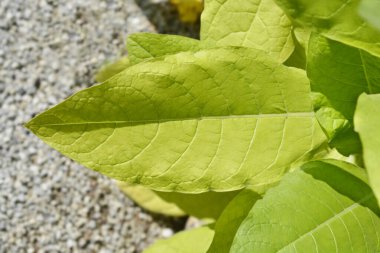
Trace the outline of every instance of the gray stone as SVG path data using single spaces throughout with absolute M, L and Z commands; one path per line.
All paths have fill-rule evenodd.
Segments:
M 0 0 L 0 253 L 21 252 L 139 252 L 157 238 L 162 236 L 161 229 L 170 226 L 144 212 L 125 197 L 110 179 L 82 167 L 59 154 L 26 130 L 22 125 L 34 116 L 66 98 L 75 92 L 94 84 L 93 77 L 98 69 L 106 62 L 117 58 L 121 55 L 127 33 L 154 30 L 133 0 L 38 0 L 34 1 L 16 0 Z

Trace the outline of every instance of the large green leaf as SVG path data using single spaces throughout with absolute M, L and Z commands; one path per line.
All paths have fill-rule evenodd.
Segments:
M 378 0 L 362 0 L 360 5 L 359 12 L 364 19 L 372 25 L 379 30 L 380 30 L 380 1 Z
M 309 83 L 304 71 L 283 66 L 270 58 L 265 52 L 246 48 L 220 48 L 200 51 L 195 53 L 186 52 L 156 60 L 137 64 L 101 84 L 82 91 L 30 121 L 26 126 L 47 143 L 64 154 L 88 167 L 114 178 L 136 184 L 144 184 L 155 190 L 194 193 L 209 191 L 231 191 L 250 186 L 260 193 L 278 181 L 293 163 L 324 143 L 326 138 L 315 117 L 310 96 Z
M 228 205 L 223 212 L 217 221 L 215 225 L 215 235 L 209 249 L 208 249 L 207 253 L 215 253 L 226 252 L 230 249 L 235 235 L 239 227 L 250 211 L 257 200 L 261 198 L 261 196 L 254 192 L 250 190 L 244 190 L 237 195 Z
M 338 42 L 313 34 L 310 40 L 308 57 L 307 72 L 311 82 L 312 90 L 323 93 L 328 99 L 333 107 L 342 113 L 348 119 L 352 121 L 357 99 L 362 92 L 372 93 L 376 93 L 380 92 L 380 58 L 375 57 L 360 49 L 348 46 Z
M 369 179 L 372 187 L 375 193 L 380 205 L 380 94 L 372 95 L 363 94 L 359 97 L 357 109 L 355 115 L 355 130 L 358 131 L 363 145 L 363 151 L 364 161 L 369 175 Z
M 142 207 L 150 211 L 166 215 L 175 216 L 190 215 L 202 219 L 217 219 L 222 212 L 229 203 L 240 191 L 222 192 L 206 192 L 198 194 L 187 194 L 175 192 L 164 192 L 154 191 L 142 186 L 136 185 L 131 185 L 121 182 L 119 184 L 122 190 L 133 200 Z
M 148 33 L 134 33 L 136 34 L 129 35 L 127 41 L 127 48 L 129 55 L 130 60 L 132 64 L 136 64 L 140 62 L 159 57 L 173 54 L 185 51 L 196 51 L 200 49 L 200 44 L 198 40 L 176 35 L 168 35 Z
M 209 44 L 219 46 L 240 46 L 258 48 L 266 51 L 277 60 L 283 62 L 290 56 L 294 49 L 294 46 L 291 33 L 291 23 L 282 10 L 271 0 L 205 0 L 205 11 L 202 13 L 201 40 Z
M 375 55 L 380 56 L 380 32 L 364 21 L 358 14 L 358 6 L 361 0 L 321 0 L 317 1 L 305 0 L 275 0 L 280 6 L 293 20 L 295 24 L 310 28 L 320 33 L 333 40 L 339 41 L 349 45 L 363 49 Z
M 215 232 L 210 228 L 206 227 L 199 228 L 187 231 L 181 232 L 168 239 L 159 240 L 152 245 L 148 249 L 144 250 L 144 253 L 205 253 L 210 245 Z
M 366 184 L 364 170 L 340 161 L 326 162 L 316 161 L 305 165 L 303 169 L 287 174 L 278 186 L 269 190 L 262 200 L 257 201 L 241 225 L 235 236 L 231 249 L 221 249 L 217 252 L 258 252 L 262 253 L 289 252 L 300 252 L 357 253 L 380 252 L 380 220 L 378 216 L 380 212 L 370 187 Z M 216 238 L 219 231 L 216 230 Z

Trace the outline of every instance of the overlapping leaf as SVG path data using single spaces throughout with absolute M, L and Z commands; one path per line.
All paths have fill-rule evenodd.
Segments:
M 330 105 L 326 106 L 323 106 L 317 110 L 316 115 L 318 121 L 323 129 L 330 140 L 329 142 L 329 146 L 338 150 L 342 154 L 346 156 L 353 154 L 361 154 L 362 150 L 362 146 L 358 135 L 353 128 L 353 124 L 347 120 L 344 116 L 332 107 Z
M 275 0 L 279 5 L 293 20 L 296 26 L 300 25 L 314 30 L 333 40 L 341 42 L 367 51 L 374 55 L 380 56 L 380 31 L 377 30 L 360 17 L 358 13 L 358 6 L 361 0 L 321 0 L 317 1 L 303 0 Z
M 355 130 L 359 132 L 360 138 L 363 144 L 363 151 L 364 161 L 369 175 L 369 179 L 372 187 L 375 193 L 380 205 L 380 94 L 372 95 L 368 95 L 364 94 L 360 96 L 355 114 Z
M 100 85 L 81 91 L 55 107 L 38 116 L 27 124 L 28 128 L 46 142 L 66 155 L 90 168 L 117 179 L 148 186 L 156 190 L 196 193 L 212 190 L 219 191 L 229 191 L 251 186 L 260 193 L 277 182 L 293 163 L 326 141 L 326 137 L 316 121 L 312 106 L 308 81 L 303 71 L 283 66 L 269 58 L 264 52 L 245 48 L 221 48 L 200 51 L 196 53 L 181 53 L 163 58 L 134 65 Z
M 132 64 L 136 64 L 140 62 L 159 57 L 173 54 L 186 51 L 197 51 L 201 48 L 199 40 L 197 40 L 181 36 L 173 35 L 169 35 L 146 33 L 136 33 L 128 36 L 127 43 L 127 49 L 129 53 L 129 57 Z
M 215 225 L 215 230 L 216 232 L 212 242 L 207 252 L 208 253 L 215 253 L 228 252 L 231 247 L 234 237 L 239 227 L 243 221 L 247 216 L 249 212 L 253 207 L 257 200 L 258 200 L 262 197 L 254 192 L 250 190 L 244 190 L 237 195 L 227 206 Z
M 122 182 L 119 183 L 120 187 L 128 196 L 142 207 L 150 211 L 166 215 L 175 216 L 191 215 L 201 219 L 217 219 L 224 209 L 229 203 L 240 191 L 220 192 L 206 192 L 198 194 L 186 194 L 175 192 L 162 192 L 154 191 L 138 185 L 134 185 L 132 186 Z
M 274 59 L 283 62 L 290 56 L 294 49 L 293 39 L 291 33 L 291 23 L 282 10 L 271 0 L 223 0 L 221 1 L 205 0 L 205 9 L 202 15 L 201 40 L 209 44 L 219 46 L 240 46 L 257 48 L 267 51 Z
M 380 92 L 380 58 L 371 55 L 364 51 L 314 34 L 311 39 L 309 48 L 307 72 L 310 79 L 313 90 L 323 93 L 328 99 L 334 108 L 341 112 L 347 119 L 352 120 L 357 100 L 360 94 L 364 92 L 371 93 L 376 93 Z
M 366 182 L 366 178 L 363 170 L 352 165 L 338 161 L 315 161 L 305 165 L 303 169 L 290 173 L 284 177 L 279 186 L 273 188 L 268 191 L 262 200 L 258 200 L 243 221 L 236 234 L 232 233 L 224 236 L 227 238 L 232 236 L 233 242 L 230 248 L 220 248 L 215 252 L 253 252 L 267 253 L 282 252 L 323 252 L 336 253 L 340 252 L 353 253 L 378 252 L 380 248 L 380 220 L 378 216 L 380 212 L 373 194 Z M 215 238 L 222 232 L 226 234 L 226 231 L 219 231 L 216 225 Z M 228 207 L 238 212 L 238 205 Z M 253 199 L 247 195 L 248 201 Z M 223 214 L 220 219 L 224 219 Z
M 145 187 L 138 185 L 130 185 L 124 182 L 118 182 L 118 185 L 123 192 L 132 200 L 144 209 L 154 213 L 156 213 L 168 216 L 185 216 L 186 212 L 184 211 L 173 202 L 167 201 L 158 196 L 156 192 L 149 189 Z
M 353 130 L 352 121 L 354 112 L 359 95 L 364 92 L 371 93 L 376 93 L 380 92 L 380 58 L 374 56 L 360 49 L 345 45 L 339 42 L 331 40 L 325 37 L 314 34 L 310 40 L 307 69 L 308 77 L 310 78 L 312 90 L 323 93 L 327 98 L 331 106 L 340 112 L 350 121 L 349 125 L 339 132 L 331 143 L 332 146 L 339 149 L 342 154 L 347 155 L 361 152 L 361 146 L 358 136 Z

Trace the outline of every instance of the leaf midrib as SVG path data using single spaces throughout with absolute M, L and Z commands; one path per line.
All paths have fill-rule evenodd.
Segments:
M 185 121 L 196 120 L 200 121 L 205 120 L 217 120 L 232 119 L 255 118 L 279 118 L 284 117 L 282 118 L 301 117 L 315 117 L 315 112 L 292 112 L 290 113 L 268 114 L 237 115 L 221 116 L 209 116 L 189 118 L 175 118 L 163 119 L 141 120 L 132 120 L 110 121 L 96 121 L 78 122 L 56 123 L 52 123 L 40 124 L 31 122 L 26 125 L 27 127 L 34 126 L 60 126 L 73 125 L 106 124 L 126 124 L 124 123 L 139 124 L 160 123 L 176 121 Z M 38 121 L 38 118 L 35 119 Z

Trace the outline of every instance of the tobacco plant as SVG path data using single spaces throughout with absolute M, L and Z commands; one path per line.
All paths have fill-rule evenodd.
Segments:
M 206 0 L 202 15 L 200 40 L 171 35 L 135 34 L 128 37 L 128 57 L 112 67 L 110 72 L 103 72 L 102 83 L 79 92 L 31 120 L 26 126 L 45 142 L 65 155 L 89 168 L 115 179 L 139 186 L 173 204 L 172 214 L 188 214 L 216 221 L 207 226 L 180 233 L 171 239 L 159 241 L 145 252 L 192 252 L 255 252 L 259 253 L 290 252 L 338 252 L 349 253 L 380 252 L 380 45 L 379 2 L 375 0 L 316 0 Z

